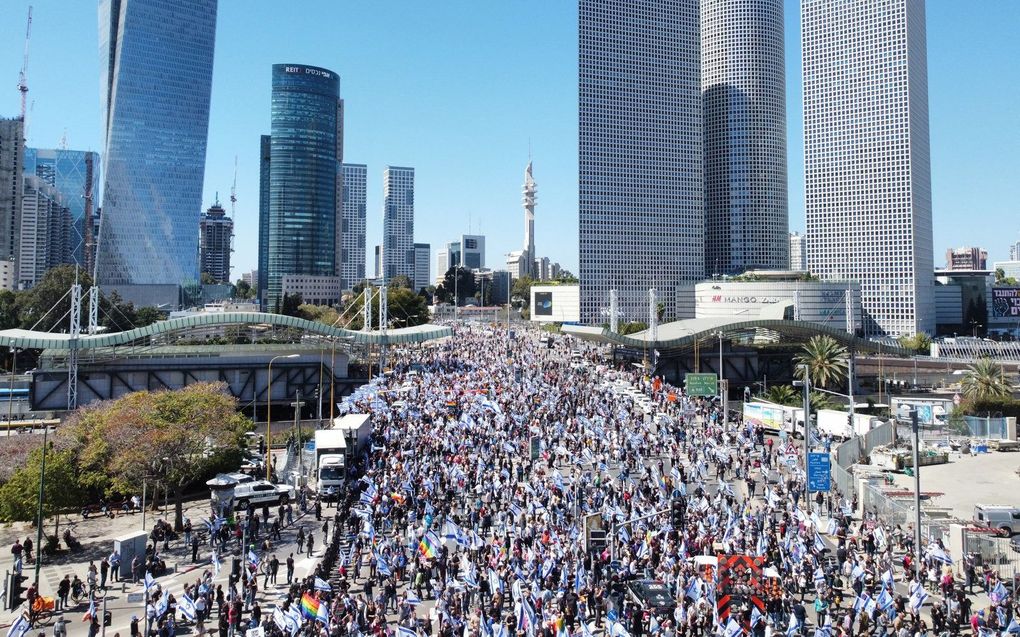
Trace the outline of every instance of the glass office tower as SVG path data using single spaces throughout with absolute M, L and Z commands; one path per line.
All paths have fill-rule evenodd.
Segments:
M 64 204 L 70 211 L 72 226 L 68 239 L 72 261 L 83 267 L 90 261 L 86 252 L 91 247 L 92 217 L 97 201 L 100 165 L 98 154 L 94 152 L 63 149 L 47 149 L 25 148 L 25 172 L 38 176 L 60 193 Z
M 291 275 L 335 276 L 337 271 L 336 254 L 337 181 L 342 155 L 339 145 L 341 125 L 339 94 L 339 75 L 329 70 L 312 66 L 278 63 L 272 67 L 272 102 L 269 171 L 269 200 L 267 278 L 267 309 L 273 311 L 282 295 L 282 276 Z
M 97 259 L 98 281 L 101 285 L 179 284 L 198 280 L 198 225 L 201 212 L 217 9 L 217 0 L 191 0 L 177 3 L 158 0 L 99 0 L 100 61 L 103 74 L 100 88 L 105 130 L 103 206 Z

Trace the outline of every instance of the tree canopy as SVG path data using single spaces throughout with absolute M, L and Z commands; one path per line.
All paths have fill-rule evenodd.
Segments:
M 977 360 L 974 364 L 970 365 L 962 380 L 962 387 L 964 395 L 969 399 L 980 400 L 1011 397 L 1013 389 L 1005 375 L 1002 366 L 989 358 L 985 357 Z
M 818 335 L 811 338 L 803 347 L 803 351 L 794 357 L 797 365 L 796 373 L 798 377 L 803 377 L 802 365 L 807 365 L 810 379 L 812 384 L 819 387 L 828 387 L 842 382 L 847 377 L 848 359 L 847 350 L 831 337 L 826 335 Z
M 438 301 L 445 303 L 454 303 L 454 294 L 458 299 L 457 305 L 462 304 L 463 300 L 474 296 L 476 292 L 476 287 L 474 275 L 471 270 L 463 267 L 451 267 L 445 274 L 442 282 L 436 287 L 435 296 Z

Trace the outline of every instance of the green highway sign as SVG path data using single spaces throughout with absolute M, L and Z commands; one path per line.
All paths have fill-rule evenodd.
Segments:
M 715 373 L 688 373 L 685 377 L 685 388 L 688 395 L 697 396 L 714 396 L 718 394 L 717 377 Z

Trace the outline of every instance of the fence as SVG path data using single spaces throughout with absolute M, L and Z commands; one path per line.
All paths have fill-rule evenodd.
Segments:
M 1007 418 L 986 418 L 971 416 L 965 416 L 963 417 L 969 431 L 969 436 L 990 439 L 1006 440 L 1008 436 Z
M 875 448 L 879 446 L 891 444 L 895 438 L 895 423 L 890 421 L 873 429 L 863 436 L 854 437 L 839 445 L 834 452 L 836 461 L 832 469 L 832 479 L 845 497 L 852 498 L 857 492 L 853 474 L 851 470 L 852 465 L 857 464 Z
M 964 534 L 964 551 L 979 556 L 980 565 L 987 565 L 1004 579 L 1011 579 L 1015 582 L 1020 575 L 1020 554 L 1013 549 L 1010 540 L 1006 538 L 977 533 L 967 530 Z

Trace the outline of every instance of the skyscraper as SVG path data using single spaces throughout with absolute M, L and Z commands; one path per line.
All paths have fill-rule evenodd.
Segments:
M 383 194 L 384 198 L 383 239 L 382 255 L 383 267 L 382 276 L 386 282 L 398 275 L 403 275 L 414 281 L 415 277 L 414 228 L 414 168 L 388 166 L 384 172 Z
M 602 322 L 603 309 L 608 312 L 610 289 L 617 289 L 621 313 L 626 321 L 648 321 L 648 288 L 655 288 L 669 318 L 675 316 L 677 287 L 700 279 L 704 273 L 704 244 L 702 108 L 698 0 L 579 0 L 579 247 L 581 320 L 586 323 Z
M 342 108 L 339 99 L 339 76 L 330 70 L 307 65 L 277 64 L 272 66 L 272 101 L 269 164 L 269 192 L 268 221 L 260 225 L 268 227 L 268 237 L 259 241 L 266 243 L 266 308 L 273 311 L 282 296 L 282 279 L 283 275 L 322 277 L 337 275 L 336 251 L 337 185 L 342 157 L 342 123 L 339 118 Z
M 21 199 L 20 234 L 17 262 L 18 270 L 18 288 L 23 289 L 33 288 L 50 268 L 71 262 L 71 214 L 60 192 L 46 180 L 33 174 L 26 173 L 23 182 L 23 195 Z
M 104 74 L 100 85 L 105 139 L 102 229 L 97 254 L 98 281 L 99 285 L 174 284 L 198 280 L 198 222 L 201 208 L 208 126 L 217 5 L 217 0 L 192 0 L 172 3 L 159 0 L 99 0 L 100 63 Z
M 786 152 L 783 0 L 700 0 L 702 94 L 704 109 L 705 249 L 706 274 L 738 274 L 749 269 L 785 269 L 789 261 Z
M 343 289 L 348 291 L 365 278 L 366 248 L 366 231 L 367 166 L 361 164 L 350 164 L 344 163 L 342 168 L 341 233 L 340 275 Z
M 798 271 L 807 271 L 807 265 L 806 237 L 796 232 L 789 233 L 789 246 L 790 262 L 789 269 Z
M 415 273 L 412 290 L 416 292 L 430 284 L 430 244 L 424 243 L 415 243 L 413 247 L 415 258 Z
M 533 263 L 536 257 L 535 246 L 534 228 L 537 187 L 533 175 L 532 162 L 529 160 L 525 173 L 525 180 L 522 188 L 523 194 L 523 205 L 525 213 L 525 236 L 523 254 L 526 263 L 530 270 L 530 277 L 535 278 Z
M 24 145 L 24 130 L 23 121 L 19 118 L 5 119 L 0 117 L 0 261 L 9 262 L 17 260 L 20 235 L 21 196 L 23 191 Z
M 84 266 L 89 259 L 87 252 L 92 246 L 91 235 L 93 210 L 98 201 L 98 188 L 100 169 L 99 155 L 95 152 L 63 149 L 45 149 L 25 148 L 25 172 L 39 177 L 52 186 L 60 193 L 63 203 L 69 210 L 72 222 L 69 240 L 72 262 Z
M 885 0 L 878 4 L 843 0 L 803 0 L 801 5 L 804 90 L 805 146 L 805 196 L 809 270 L 823 279 L 850 279 L 860 281 L 862 290 L 863 328 L 866 335 L 908 335 L 923 331 L 934 333 L 934 293 L 927 85 L 925 7 L 922 0 Z
M 200 225 L 200 273 L 209 275 L 215 283 L 230 283 L 231 258 L 233 231 L 234 224 L 232 219 L 226 216 L 224 208 L 217 201 L 201 216 Z
M 270 135 L 261 135 L 260 140 L 260 172 L 258 260 L 257 298 L 262 311 L 268 311 L 268 269 L 269 245 L 270 193 L 271 141 Z

